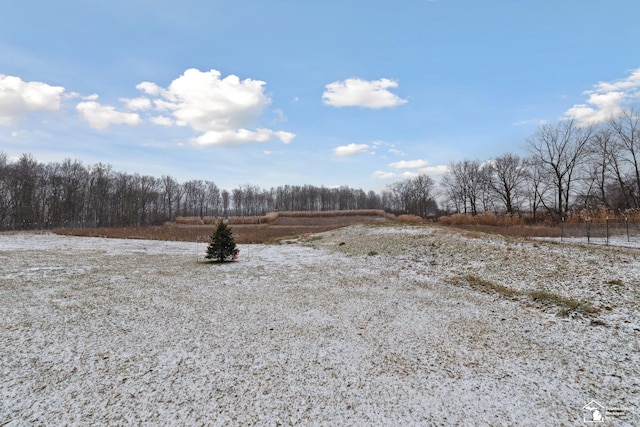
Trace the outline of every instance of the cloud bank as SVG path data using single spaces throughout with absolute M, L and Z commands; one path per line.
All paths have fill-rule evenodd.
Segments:
M 142 120 L 138 114 L 134 113 L 123 112 L 117 111 L 115 107 L 100 104 L 96 101 L 85 101 L 77 104 L 76 109 L 80 114 L 81 117 L 92 127 L 99 130 L 104 130 L 113 124 L 124 124 L 132 126 L 140 124 Z
M 640 99 L 640 67 L 632 72 L 630 76 L 624 79 L 612 82 L 600 82 L 591 90 L 583 92 L 588 98 L 585 104 L 577 104 L 565 112 L 566 118 L 575 119 L 584 123 L 598 123 L 606 120 L 619 114 L 624 108 Z
M 360 153 L 366 152 L 369 148 L 369 144 L 357 144 L 353 143 L 343 146 L 339 146 L 334 149 L 334 154 L 338 156 L 348 156 Z
M 286 144 L 290 143 L 296 136 L 290 132 L 259 127 L 251 128 L 272 101 L 264 92 L 265 82 L 252 79 L 240 80 L 235 74 L 224 77 L 216 69 L 204 72 L 196 69 L 188 69 L 165 88 L 151 82 L 143 82 L 135 86 L 143 95 L 132 98 L 120 98 L 121 105 L 118 107 L 101 103 L 97 94 L 82 97 L 76 93 L 65 93 L 65 88 L 40 82 L 25 82 L 19 77 L 0 75 L 0 126 L 14 125 L 20 118 L 31 112 L 42 111 L 59 111 L 64 99 L 80 98 L 75 107 L 79 117 L 95 129 L 105 130 L 114 125 L 138 126 L 145 121 L 153 125 L 170 127 L 175 126 L 189 127 L 199 134 L 190 140 L 193 144 L 202 146 L 259 143 L 277 139 Z M 276 110 L 277 122 L 286 120 L 281 110 Z
M 324 104 L 336 107 L 347 107 L 351 106 L 375 109 L 394 107 L 407 103 L 408 101 L 397 96 L 388 89 L 398 88 L 398 83 L 393 80 L 384 78 L 379 80 L 372 81 L 368 81 L 357 78 L 353 78 L 342 81 L 337 81 L 326 85 L 322 98 Z
M 430 166 L 428 161 L 420 159 L 414 159 L 416 160 L 400 161 L 388 164 L 388 168 L 399 171 L 395 172 L 379 170 L 374 172 L 373 177 L 381 179 L 409 179 L 421 175 L 438 176 L 446 173 L 450 170 L 447 165 L 442 165 Z
M 58 86 L 51 86 L 45 83 L 39 82 L 26 82 L 18 77 L 0 74 L 0 126 L 12 126 L 22 117 L 29 113 L 40 111 L 58 111 L 61 106 L 61 101 L 65 88 Z
M 166 126 L 187 126 L 202 134 L 192 139 L 193 144 L 202 146 L 241 144 L 255 142 L 266 142 L 274 138 L 288 144 L 295 138 L 295 134 L 284 131 L 276 131 L 264 128 L 250 129 L 272 100 L 264 93 L 265 82 L 251 79 L 240 80 L 237 76 L 232 75 L 222 78 L 221 73 L 215 69 L 205 72 L 195 69 L 188 69 L 179 77 L 171 82 L 169 86 L 164 88 L 152 82 L 142 82 L 135 87 L 147 96 L 129 100 L 130 105 L 143 109 L 147 109 L 155 113 L 150 119 L 153 123 Z

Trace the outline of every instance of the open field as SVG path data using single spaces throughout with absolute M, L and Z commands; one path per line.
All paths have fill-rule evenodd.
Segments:
M 279 245 L 241 244 L 239 262 L 218 265 L 201 263 L 206 243 L 72 237 L 49 234 L 0 234 L 0 425 L 249 425 L 564 425 L 583 426 L 584 406 L 594 399 L 607 407 L 605 425 L 640 426 L 640 251 L 628 249 L 562 244 L 426 226 L 352 225 Z
M 349 225 L 384 222 L 385 218 L 374 216 L 342 216 L 320 217 L 289 217 L 283 216 L 270 223 L 256 224 L 230 224 L 236 242 L 240 244 L 253 243 L 266 243 L 277 242 L 278 240 L 331 230 Z M 56 234 L 82 236 L 174 241 L 207 242 L 210 236 L 215 229 L 215 225 L 187 225 L 173 224 L 163 226 L 131 228 L 70 228 L 53 230 Z

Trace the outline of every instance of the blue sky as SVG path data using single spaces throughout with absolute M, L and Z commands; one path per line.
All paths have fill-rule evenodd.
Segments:
M 466 159 L 485 160 L 511 151 L 523 155 L 526 140 L 540 124 L 572 116 L 582 120 L 599 120 L 621 107 L 638 104 L 640 89 L 640 3 L 635 0 L 529 1 L 499 0 L 313 1 L 291 0 L 182 1 L 148 0 L 35 1 L 13 2 L 0 16 L 0 149 L 13 159 L 26 152 L 43 162 L 77 159 L 86 164 L 109 163 L 115 170 L 157 176 L 170 175 L 182 182 L 192 179 L 210 180 L 227 189 L 249 183 L 265 188 L 286 184 L 343 185 L 378 191 L 393 182 L 422 172 L 437 178 L 450 162 Z

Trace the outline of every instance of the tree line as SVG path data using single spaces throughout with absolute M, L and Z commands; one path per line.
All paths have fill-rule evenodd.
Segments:
M 158 225 L 175 220 L 177 216 L 217 217 L 240 216 L 258 216 L 277 211 L 330 211 L 368 209 L 382 209 L 393 212 L 423 215 L 436 212 L 437 205 L 433 199 L 433 180 L 427 176 L 419 177 L 421 196 L 408 194 L 417 190 L 411 184 L 412 180 L 398 184 L 380 193 L 343 186 L 331 188 L 308 185 L 287 185 L 266 189 L 248 183 L 231 190 L 221 189 L 212 181 L 192 180 L 181 183 L 169 175 L 158 177 L 117 172 L 107 164 L 84 165 L 78 160 L 66 159 L 62 162 L 40 163 L 31 154 L 23 154 L 17 161 L 9 162 L 6 154 L 0 151 L 0 229 L 36 229 L 60 227 L 118 227 Z
M 572 210 L 603 208 L 617 212 L 640 208 L 640 112 L 630 108 L 602 123 L 589 125 L 572 119 L 543 124 L 526 140 L 527 156 L 507 153 L 485 161 L 464 160 L 451 163 L 438 185 L 428 175 L 421 175 L 391 184 L 379 193 L 346 186 L 330 187 L 307 185 L 286 185 L 266 189 L 247 183 L 231 190 L 221 189 L 212 181 L 192 180 L 182 183 L 167 175 L 158 177 L 117 172 L 107 164 L 84 165 L 78 160 L 66 159 L 62 162 L 42 164 L 26 153 L 13 163 L 0 151 L 0 229 L 24 229 L 62 227 L 116 227 L 160 225 L 179 216 L 214 217 L 243 216 L 259 216 L 278 211 L 330 211 L 368 209 L 379 209 L 398 214 L 412 214 L 425 218 L 437 214 L 460 213 L 475 215 L 481 212 L 526 213 L 534 219 L 542 214 L 559 219 Z
M 631 109 L 622 111 L 604 122 L 596 124 L 587 124 L 574 120 L 563 120 L 554 124 L 542 124 L 526 142 L 528 155 L 523 157 L 512 153 L 507 153 L 484 162 L 477 160 L 465 160 L 451 163 L 440 184 L 440 189 L 445 211 L 475 215 L 480 212 L 505 212 L 511 214 L 526 212 L 534 218 L 541 213 L 560 219 L 573 210 L 604 208 L 613 212 L 621 212 L 632 209 L 640 209 L 640 111 Z

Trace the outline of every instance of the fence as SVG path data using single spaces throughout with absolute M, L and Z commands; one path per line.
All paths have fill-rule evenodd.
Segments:
M 636 220 L 630 220 L 626 218 L 620 219 L 590 219 L 590 218 L 581 223 L 561 223 L 561 240 L 579 241 L 591 244 L 626 246 L 640 247 L 640 223 Z

